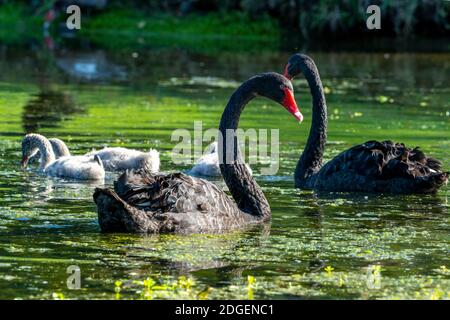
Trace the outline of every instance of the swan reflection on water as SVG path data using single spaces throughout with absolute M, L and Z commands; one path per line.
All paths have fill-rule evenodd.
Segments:
M 393 211 L 408 215 L 413 214 L 424 214 L 423 218 L 432 215 L 446 214 L 448 211 L 448 199 L 447 195 L 434 194 L 426 195 L 406 195 L 384 194 L 343 192 L 309 191 L 308 192 L 300 191 L 299 196 L 299 202 L 302 204 L 309 204 L 317 207 L 316 213 L 323 215 L 327 208 L 334 208 L 346 213 L 356 215 L 367 214 L 380 215 L 380 218 L 386 215 L 393 215 Z
M 19 185 L 22 194 L 31 195 L 34 204 L 43 203 L 53 200 L 68 200 L 72 199 L 77 200 L 86 199 L 90 200 L 92 191 L 97 187 L 105 185 L 102 181 L 79 181 L 54 177 L 51 177 L 35 172 L 28 171 L 23 173 L 23 179 Z M 110 179 L 114 179 L 112 176 Z
M 22 118 L 22 125 L 25 132 L 39 132 L 41 128 L 51 128 L 58 127 L 61 121 L 67 119 L 76 114 L 80 114 L 85 112 L 85 108 L 77 104 L 70 94 L 53 90 L 44 90 L 33 96 L 26 104 L 23 109 Z
M 213 272 L 229 278 L 241 274 L 243 270 L 251 269 L 258 264 L 245 261 L 247 258 L 236 256 L 237 252 L 242 252 L 247 246 L 255 250 L 267 244 L 270 234 L 270 222 L 260 225 L 256 225 L 224 234 L 201 234 L 183 235 L 155 234 L 142 236 L 130 235 L 124 239 L 112 234 L 102 234 L 101 242 L 106 245 L 111 243 L 111 238 L 117 239 L 114 245 L 126 252 L 127 259 L 123 262 L 128 266 L 136 265 L 136 267 L 126 270 L 140 280 L 152 273 L 157 273 L 163 270 L 176 273 L 180 275 L 186 275 L 191 272 L 212 269 Z M 120 261 L 106 259 L 101 261 L 114 268 Z

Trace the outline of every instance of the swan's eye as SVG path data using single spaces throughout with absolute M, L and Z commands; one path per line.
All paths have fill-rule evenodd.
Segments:
M 293 88 L 290 87 L 286 85 L 280 85 L 280 89 L 284 91 L 284 92 L 289 91 L 291 93 L 293 93 Z

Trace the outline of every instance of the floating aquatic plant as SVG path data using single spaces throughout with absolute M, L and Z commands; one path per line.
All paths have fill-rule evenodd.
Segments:
M 59 292 L 54 292 L 52 295 L 53 299 L 56 300 L 65 300 L 65 297 L 63 293 Z
M 324 271 L 328 274 L 326 275 L 331 276 L 334 270 L 334 268 L 330 266 L 328 266 L 324 268 Z

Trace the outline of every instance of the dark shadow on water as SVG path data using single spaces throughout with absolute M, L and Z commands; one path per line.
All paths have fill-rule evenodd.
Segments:
M 22 124 L 25 132 L 38 132 L 42 128 L 47 128 L 58 127 L 61 121 L 68 119 L 73 115 L 85 112 L 84 108 L 76 103 L 71 95 L 67 93 L 59 92 L 52 90 L 42 91 L 31 98 L 24 107 L 22 115 Z

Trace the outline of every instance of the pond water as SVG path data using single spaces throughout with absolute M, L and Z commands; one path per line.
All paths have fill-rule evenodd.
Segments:
M 273 216 L 270 224 L 256 229 L 217 235 L 163 235 L 101 234 L 92 195 L 96 185 L 43 177 L 34 170 L 22 171 L 19 165 L 21 153 L 20 142 L 25 132 L 31 131 L 65 140 L 75 155 L 108 145 L 141 149 L 156 148 L 161 152 L 161 170 L 170 171 L 188 170 L 190 165 L 175 165 L 170 158 L 175 142 L 171 141 L 171 131 L 181 128 L 193 131 L 195 121 L 203 121 L 203 129 L 216 128 L 227 99 L 238 84 L 256 73 L 282 70 L 291 52 L 205 53 L 174 48 L 105 51 L 92 48 L 37 50 L 2 47 L 0 54 L 0 299 L 56 298 L 77 299 L 97 298 L 114 299 L 152 298 L 293 298 L 347 298 L 364 299 L 387 298 L 450 298 L 450 266 L 449 187 L 445 186 L 435 195 L 406 196 L 300 192 L 293 187 L 293 174 L 296 162 L 305 144 L 311 121 L 311 101 L 306 83 L 302 77 L 294 81 L 296 100 L 306 119 L 301 125 L 275 103 L 262 98 L 253 100 L 241 117 L 241 128 L 280 129 L 280 168 L 274 176 L 259 175 L 260 165 L 254 165 L 255 176 L 270 202 Z M 327 160 L 351 146 L 372 139 L 390 139 L 421 147 L 427 153 L 439 159 L 450 169 L 450 53 L 406 53 L 308 52 L 316 60 L 325 88 L 329 111 L 329 138 L 325 156 Z M 81 272 L 81 290 L 67 289 L 67 267 L 77 265 Z M 105 184 L 112 185 L 115 175 L 108 175 Z

